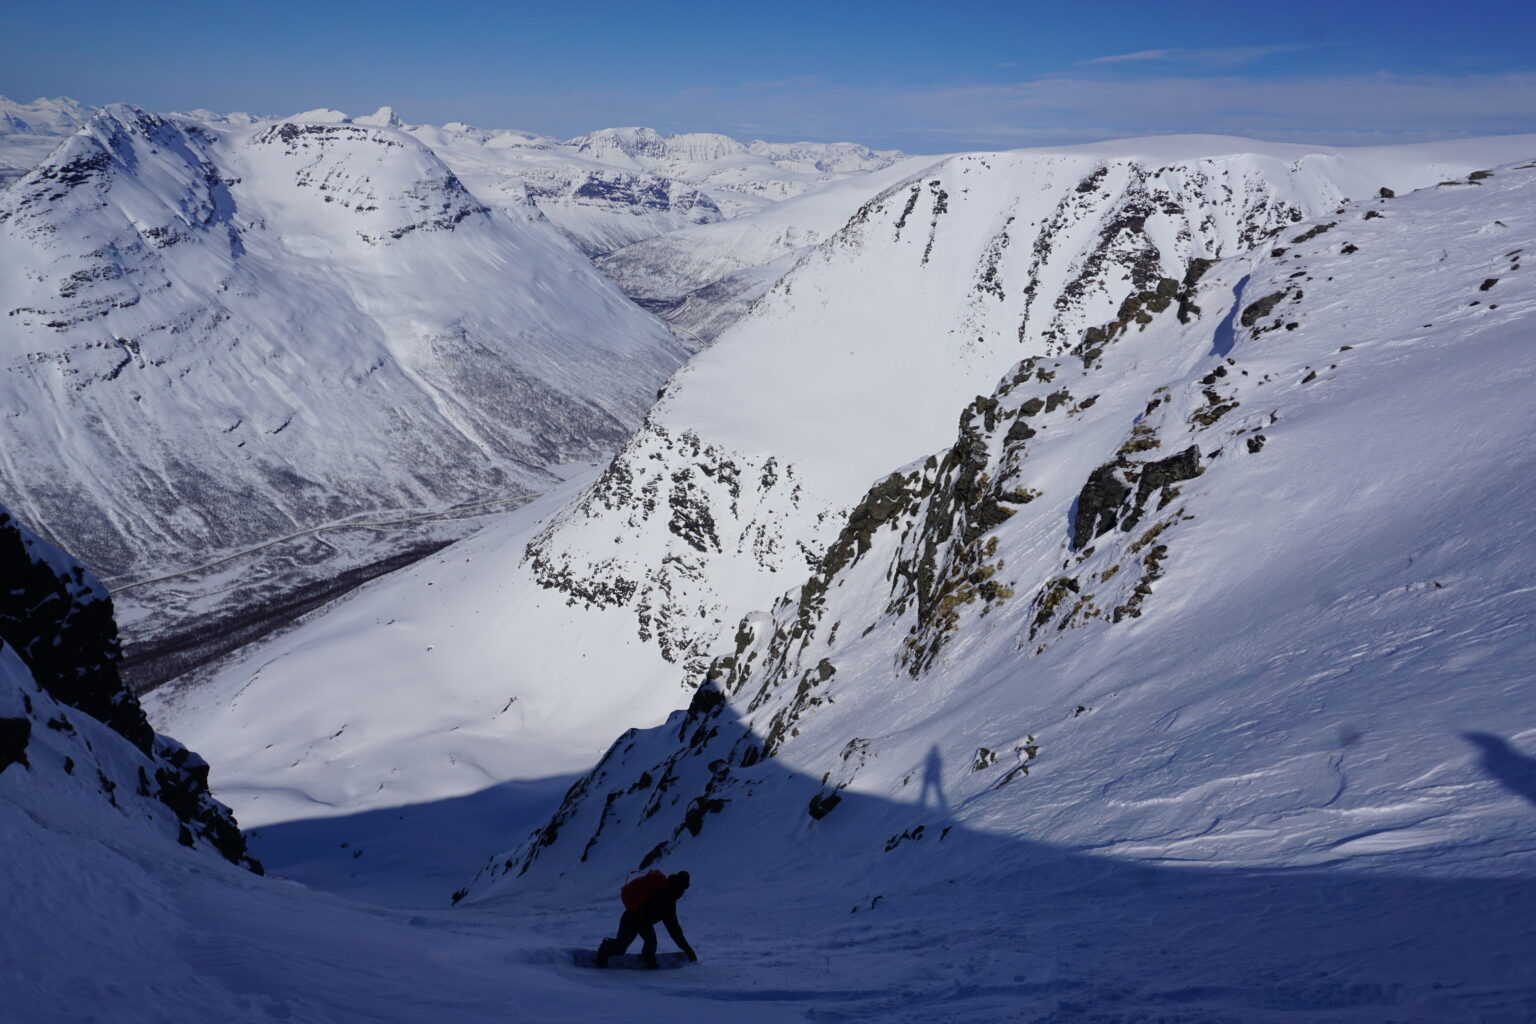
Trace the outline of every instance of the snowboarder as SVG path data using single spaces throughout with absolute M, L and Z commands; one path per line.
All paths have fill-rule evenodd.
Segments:
M 690 962 L 697 962 L 697 955 L 687 941 L 677 919 L 676 904 L 689 887 L 691 878 L 686 870 L 667 876 L 654 871 L 625 885 L 620 892 L 626 908 L 620 920 L 617 937 L 603 940 L 598 949 L 596 963 L 598 967 L 606 967 L 610 957 L 624 954 L 637 935 L 643 938 L 641 957 L 648 968 L 659 967 L 656 957 L 657 938 L 654 925 L 663 923 L 669 935 Z

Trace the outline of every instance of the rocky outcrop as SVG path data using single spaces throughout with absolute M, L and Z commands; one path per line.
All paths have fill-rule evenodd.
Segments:
M 132 747 L 142 759 L 138 768 L 137 795 L 154 798 L 174 813 L 183 845 L 207 844 L 231 862 L 259 871 L 230 812 L 208 792 L 208 764 L 178 743 L 153 731 L 134 695 L 123 684 L 116 669 L 120 649 L 110 596 L 82 565 L 28 531 L 0 507 L 0 648 L 9 646 L 21 658 L 37 687 L 60 705 L 100 722 Z M 26 748 L 34 726 L 29 718 L 4 718 L 0 720 L 0 770 L 11 763 L 27 767 Z M 67 716 L 46 716 L 46 727 L 72 733 L 77 729 Z M 102 793 L 115 803 L 118 785 L 102 774 Z M 29 714 L 42 713 L 24 693 L 23 704 Z

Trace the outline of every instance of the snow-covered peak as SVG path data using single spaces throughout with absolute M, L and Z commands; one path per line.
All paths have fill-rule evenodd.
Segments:
M 579 153 L 604 162 L 615 163 L 625 159 L 638 166 L 637 160 L 658 161 L 666 159 L 670 154 L 666 139 L 653 129 L 645 127 L 603 129 L 567 140 L 565 144 Z
M 67 97 L 37 99 L 30 103 L 22 103 L 0 96 L 0 134 L 65 135 L 75 130 L 89 118 L 93 108 Z
M 387 105 L 381 107 L 373 114 L 353 118 L 353 123 L 396 129 L 405 128 L 404 123 L 392 107 Z
M 301 123 L 351 123 L 353 118 L 341 111 L 329 108 L 317 108 L 292 115 L 284 120 Z
M 674 159 L 696 163 L 707 163 L 748 151 L 746 146 L 734 139 L 720 133 L 680 133 L 668 137 L 666 141 L 666 153 Z

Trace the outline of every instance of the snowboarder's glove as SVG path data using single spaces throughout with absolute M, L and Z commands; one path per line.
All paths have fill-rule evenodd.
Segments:
M 696 953 L 693 949 L 690 948 L 685 951 L 689 962 L 697 963 L 698 957 Z

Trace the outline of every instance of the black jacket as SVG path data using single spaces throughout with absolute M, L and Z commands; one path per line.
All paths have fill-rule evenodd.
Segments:
M 676 908 L 679 895 L 666 888 L 662 888 L 646 899 L 639 911 L 631 912 L 638 915 L 642 923 L 646 925 L 662 924 L 678 947 L 686 952 L 691 949 L 678 922 Z

